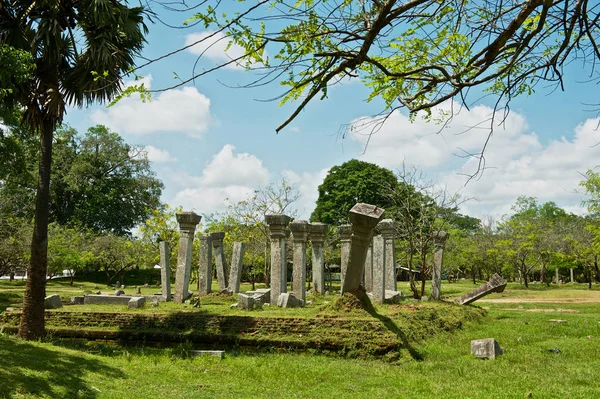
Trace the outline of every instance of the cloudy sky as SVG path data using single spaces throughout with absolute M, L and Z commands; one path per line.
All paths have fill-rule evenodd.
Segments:
M 276 101 L 269 101 L 282 93 L 281 87 L 275 85 L 252 89 L 234 88 L 257 78 L 254 74 L 236 66 L 231 66 L 187 85 L 154 94 L 151 101 L 145 103 L 136 97 L 127 98 L 110 108 L 100 106 L 69 111 L 65 121 L 82 132 L 94 124 L 103 124 L 122 135 L 128 143 L 144 146 L 158 176 L 164 183 L 163 202 L 205 214 L 224 210 L 226 202 L 243 200 L 256 189 L 285 178 L 303 194 L 297 206 L 303 218 L 309 217 L 317 197 L 317 188 L 331 167 L 355 158 L 375 163 L 395 171 L 405 165 L 418 167 L 441 186 L 471 199 L 462 205 L 462 212 L 478 217 L 488 213 L 497 216 L 507 213 L 519 195 L 535 196 L 542 202 L 553 201 L 571 212 L 581 212 L 582 195 L 578 190 L 581 174 L 600 163 L 600 135 L 596 113 L 584 104 L 598 102 L 593 83 L 579 83 L 586 79 L 585 70 L 570 68 L 565 92 L 553 92 L 553 88 L 537 87 L 534 96 L 516 99 L 511 105 L 511 112 L 500 126 L 497 122 L 486 150 L 485 172 L 477 179 L 469 180 L 467 176 L 477 170 L 477 160 L 464 154 L 480 152 L 489 133 L 492 98 L 485 98 L 469 109 L 462 109 L 447 127 L 425 122 L 419 117 L 412 123 L 405 114 L 396 111 L 375 134 L 370 135 L 373 118 L 383 107 L 376 101 L 365 103 L 368 92 L 359 81 L 347 81 L 333 87 L 325 100 L 312 102 L 291 125 L 276 135 L 275 128 L 293 112 L 293 104 L 279 107 Z M 226 50 L 227 43 L 216 35 L 210 45 L 198 45 L 137 72 L 148 88 L 163 89 L 173 85 L 196 69 L 208 68 L 242 53 L 235 45 Z M 211 34 L 197 27 L 177 31 L 158 23 L 152 25 L 144 57 L 154 58 Z M 166 15 L 161 18 L 171 24 L 180 24 L 184 18 L 180 14 Z M 446 103 L 434 112 L 460 109 L 456 104 Z

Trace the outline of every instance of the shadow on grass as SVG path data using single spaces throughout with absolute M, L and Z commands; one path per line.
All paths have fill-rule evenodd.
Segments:
M 96 398 L 98 391 L 86 383 L 85 376 L 88 372 L 98 373 L 113 379 L 121 377 L 121 371 L 95 360 L 91 360 L 84 357 L 51 350 L 14 338 L 0 336 L 0 397 L 5 398 L 21 397 L 25 395 L 32 395 L 50 397 L 77 397 Z

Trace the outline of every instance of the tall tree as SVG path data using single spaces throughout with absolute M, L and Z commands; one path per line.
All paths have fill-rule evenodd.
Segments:
M 319 194 L 315 209 L 310 217 L 311 221 L 316 221 L 336 225 L 344 223 L 348 220 L 348 211 L 359 201 L 386 208 L 390 206 L 391 202 L 388 193 L 395 189 L 398 184 L 397 178 L 392 171 L 374 164 L 354 159 L 330 169 L 322 184 L 318 188 Z
M 81 106 L 110 99 L 122 89 L 122 78 L 134 65 L 134 57 L 141 51 L 147 29 L 143 21 L 143 7 L 131 8 L 117 0 L 41 0 L 34 2 L 19 0 L 0 0 L 0 43 L 30 53 L 36 67 L 32 78 L 17 87 L 15 99 L 24 107 L 22 122 L 40 135 L 40 152 L 34 228 L 31 247 L 31 254 L 19 333 L 24 339 L 36 339 L 45 335 L 44 320 L 44 301 L 47 264 L 48 226 L 53 133 L 57 125 L 61 123 L 68 105 Z

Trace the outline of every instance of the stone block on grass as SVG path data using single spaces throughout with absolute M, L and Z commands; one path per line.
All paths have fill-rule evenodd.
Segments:
M 297 298 L 293 295 L 290 293 L 282 293 L 279 297 L 277 302 L 277 306 L 279 307 L 286 308 L 292 308 L 301 307 L 304 305 L 303 301 Z
M 499 356 L 505 353 L 505 349 L 500 347 L 499 343 L 493 338 L 486 338 L 488 339 L 471 340 L 471 353 L 478 358 L 483 359 L 494 359 Z
M 53 309 L 60 308 L 62 307 L 62 303 L 60 297 L 61 296 L 54 294 L 56 295 L 52 295 L 45 297 L 45 300 L 44 305 L 45 309 Z
M 144 306 L 145 302 L 145 297 L 131 297 L 131 298 L 128 303 L 128 308 L 140 308 Z
M 70 298 L 70 302 L 73 306 L 74 305 L 84 304 L 84 296 L 74 296 Z
M 239 295 L 238 293 L 238 309 L 253 310 L 255 301 L 253 296 L 248 295 L 240 293 Z

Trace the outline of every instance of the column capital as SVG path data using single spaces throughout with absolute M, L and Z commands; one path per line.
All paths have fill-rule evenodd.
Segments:
M 190 232 L 192 235 L 201 219 L 201 216 L 193 212 L 181 212 L 176 214 L 176 219 L 179 225 L 180 232 Z
M 364 203 L 357 203 L 351 208 L 349 217 L 352 224 L 352 228 L 353 234 L 357 234 L 361 235 L 370 236 L 373 230 L 377 225 L 383 216 L 384 209 L 376 206 Z
M 342 241 L 348 241 L 351 239 L 352 231 L 352 225 L 350 224 L 346 224 L 338 226 L 338 230 L 341 242 Z
M 303 220 L 297 220 L 289 223 L 289 228 L 293 234 L 293 238 L 294 242 L 307 242 L 308 236 L 310 229 L 310 225 L 307 221 Z
M 396 231 L 396 225 L 393 219 L 383 219 L 378 223 L 376 227 L 376 231 L 382 234 L 382 236 L 386 239 L 391 239 L 395 237 Z
M 270 231 L 270 235 L 272 239 L 286 237 L 286 229 L 289 224 L 291 219 L 289 216 L 282 214 L 266 214 L 265 217 L 265 221 L 268 226 Z
M 328 225 L 320 222 L 310 223 L 309 232 L 309 238 L 313 244 L 322 245 L 324 242 L 328 229 Z
M 212 246 L 216 248 L 222 246 L 223 240 L 225 236 L 225 233 L 223 232 L 213 232 L 211 233 L 210 234 L 210 238 L 212 242 Z
M 433 235 L 433 241 L 435 246 L 443 248 L 447 239 L 449 238 L 449 233 L 440 230 L 440 231 L 435 232 Z

